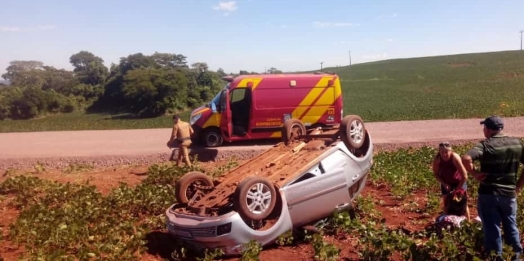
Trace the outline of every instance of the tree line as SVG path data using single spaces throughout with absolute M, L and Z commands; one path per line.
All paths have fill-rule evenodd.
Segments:
M 110 68 L 105 67 L 103 59 L 87 51 L 81 51 L 72 55 L 69 60 L 74 69 L 70 71 L 49 66 L 40 61 L 11 61 L 2 77 L 9 83 L 0 85 L 0 120 L 9 119 L 28 119 L 55 113 L 69 113 L 74 111 L 120 113 L 131 113 L 139 117 L 153 117 L 181 111 L 198 106 L 212 98 L 226 84 L 222 78 L 226 75 L 222 69 L 215 71 L 210 70 L 205 62 L 199 62 L 188 65 L 186 56 L 179 54 L 154 52 L 151 56 L 137 53 L 120 58 L 119 64 L 111 64 Z M 278 69 L 271 68 L 269 73 L 281 73 Z M 242 70 L 238 74 L 254 74 L 246 71 Z

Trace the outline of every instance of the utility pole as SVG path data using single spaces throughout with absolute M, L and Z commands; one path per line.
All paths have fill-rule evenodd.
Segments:
M 323 63 L 325 62 L 320 62 L 321 67 L 320 71 L 322 71 L 323 67 Z
M 520 30 L 521 38 L 520 50 L 522 51 L 523 50 L 522 43 L 523 39 L 522 41 L 523 37 L 523 34 L 524 30 Z
M 351 67 L 351 51 L 349 51 L 349 64 Z

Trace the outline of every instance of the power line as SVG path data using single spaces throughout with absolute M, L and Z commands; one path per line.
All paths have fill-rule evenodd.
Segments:
M 523 40 L 523 34 L 524 30 L 520 30 L 521 38 L 520 48 L 521 52 L 523 49 L 522 45 L 523 46 L 522 42 L 523 42 L 522 38 Z

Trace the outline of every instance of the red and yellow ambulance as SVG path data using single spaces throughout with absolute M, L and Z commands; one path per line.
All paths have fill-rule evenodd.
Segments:
M 284 121 L 290 118 L 301 120 L 306 128 L 314 128 L 318 127 L 329 128 L 341 122 L 343 115 L 343 103 L 340 80 L 338 76 L 334 74 L 318 73 L 311 74 L 278 74 L 242 75 L 234 78 L 230 77 L 223 78 L 229 82 L 209 103 L 192 111 L 190 118 L 190 122 L 195 132 L 193 138 L 194 142 L 203 144 L 207 147 L 216 147 L 221 145 L 225 142 L 260 139 L 281 138 L 281 131 Z

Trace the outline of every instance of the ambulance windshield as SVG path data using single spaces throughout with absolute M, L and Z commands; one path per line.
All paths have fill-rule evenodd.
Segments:
M 219 107 L 220 104 L 222 91 L 221 91 L 212 99 L 213 100 L 209 103 L 210 107 L 213 102 L 215 105 L 215 106 Z
M 220 107 L 221 98 L 222 90 L 230 88 L 229 87 L 229 82 L 223 89 L 219 91 L 209 104 L 207 104 L 207 107 L 211 107 L 211 104 L 214 103 L 216 107 Z

